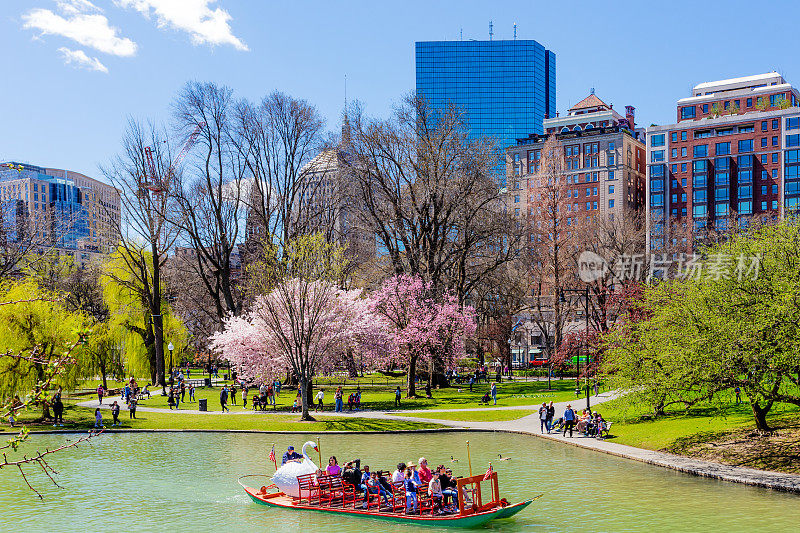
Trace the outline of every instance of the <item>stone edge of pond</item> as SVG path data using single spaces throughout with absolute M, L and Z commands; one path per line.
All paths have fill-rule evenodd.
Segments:
M 255 434 L 369 434 L 395 434 L 418 433 L 447 432 L 483 432 L 490 433 L 499 431 L 492 429 L 480 429 L 465 427 L 444 427 L 442 428 L 408 429 L 388 430 L 356 430 L 352 431 L 336 430 L 282 430 L 222 429 L 171 429 L 149 428 L 136 429 L 132 428 L 112 429 L 106 429 L 105 433 L 111 434 L 118 433 L 232 433 Z M 87 430 L 31 430 L 28 434 L 86 434 Z
M 762 470 L 707 461 L 604 441 L 591 440 L 591 445 L 574 438 L 569 439 L 540 434 L 524 430 L 503 428 L 494 430 L 500 432 L 523 434 L 586 449 L 669 469 L 696 476 L 787 492 L 800 494 L 800 475 L 780 472 Z M 492 431 L 485 428 L 481 431 Z

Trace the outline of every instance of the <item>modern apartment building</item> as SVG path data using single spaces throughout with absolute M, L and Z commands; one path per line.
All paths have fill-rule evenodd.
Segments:
M 120 216 L 120 199 L 118 190 L 105 183 L 76 172 L 11 162 L 0 164 L 0 198 L 3 218 L 2 237 L 14 241 L 27 238 L 38 246 L 47 247 L 73 256 L 78 264 L 83 264 L 96 254 L 109 252 L 115 245 Z
M 627 105 L 625 117 L 592 93 L 569 109 L 567 115 L 543 119 L 543 134 L 533 134 L 517 140 L 517 144 L 507 149 L 506 154 L 508 189 L 508 206 L 516 216 L 530 215 L 537 187 L 535 175 L 539 168 L 543 147 L 549 136 L 554 136 L 562 148 L 564 156 L 563 169 L 568 189 L 564 195 L 565 208 L 571 213 L 566 220 L 569 224 L 582 218 L 601 217 L 613 218 L 643 211 L 645 195 L 645 150 L 643 130 L 635 128 L 633 107 Z
M 465 41 L 429 41 L 416 43 L 416 92 L 437 109 L 443 109 L 452 103 L 464 112 L 470 138 L 490 137 L 496 141 L 499 152 L 498 173 L 499 182 L 505 181 L 503 153 L 506 148 L 516 143 L 516 139 L 532 133 L 542 133 L 542 119 L 555 116 L 556 104 L 556 75 L 555 54 L 534 40 L 498 40 L 482 41 L 469 40 Z
M 800 206 L 800 110 L 797 106 L 800 93 L 777 72 L 702 83 L 693 88 L 691 96 L 677 101 L 677 123 L 647 128 L 648 196 L 648 246 L 651 251 L 665 250 L 687 234 L 710 230 L 724 231 L 732 220 L 754 217 L 775 219 Z

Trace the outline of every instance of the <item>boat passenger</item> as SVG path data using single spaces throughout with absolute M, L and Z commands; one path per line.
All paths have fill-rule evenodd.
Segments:
M 419 466 L 418 471 L 419 479 L 422 484 L 429 484 L 433 477 L 431 470 L 428 467 L 428 463 L 426 458 L 420 456 L 419 461 Z
M 379 484 L 377 473 L 375 472 L 365 472 L 366 479 L 365 486 L 365 500 L 361 508 L 368 508 L 368 494 L 379 494 L 383 499 L 385 505 L 388 506 L 389 504 L 386 490 Z M 365 471 L 369 468 L 365 466 Z
M 456 490 L 456 484 L 452 475 L 452 470 L 448 469 L 443 466 L 439 468 L 440 473 L 439 480 L 441 485 L 444 504 L 448 505 L 448 500 L 452 499 L 453 504 L 458 508 L 458 498 Z
M 302 456 L 295 452 L 294 446 L 290 445 L 284 453 L 282 459 L 282 466 L 289 462 L 302 462 Z
M 355 459 L 357 460 L 350 461 L 345 464 L 342 474 L 343 481 L 358 488 L 361 482 L 362 475 L 360 469 L 360 459 Z
M 403 482 L 405 477 L 406 463 L 401 462 L 397 464 L 397 469 L 392 475 L 391 479 L 392 483 L 396 483 Z
M 338 462 L 335 456 L 331 456 L 329 460 L 329 464 L 327 465 L 326 470 L 327 474 L 331 476 L 338 477 L 341 475 L 341 468 L 338 464 Z
M 406 496 L 406 512 L 415 512 L 418 510 L 417 489 L 418 484 L 415 483 L 413 479 L 413 468 L 408 468 L 406 471 L 404 481 L 404 485 Z
M 432 472 L 432 477 L 428 485 L 428 493 L 433 504 L 433 511 L 438 514 L 442 514 L 442 508 L 443 494 L 440 479 L 440 475 L 438 471 Z
M 412 478 L 416 485 L 419 486 L 422 484 L 417 470 L 417 466 L 413 461 L 409 461 L 407 464 L 407 469 L 410 469 L 412 473 Z

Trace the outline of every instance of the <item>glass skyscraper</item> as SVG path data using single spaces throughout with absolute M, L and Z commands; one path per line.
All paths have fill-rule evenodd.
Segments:
M 493 40 L 489 41 L 436 41 L 416 42 L 416 92 L 436 108 L 442 108 L 450 103 L 456 105 L 465 112 L 471 139 L 485 136 L 494 137 L 501 152 L 497 167 L 501 183 L 505 184 L 505 165 L 503 153 L 506 147 L 516 144 L 516 139 L 526 137 L 532 133 L 542 133 L 542 120 L 546 117 L 555 117 L 556 107 L 556 85 L 555 54 L 533 40 Z

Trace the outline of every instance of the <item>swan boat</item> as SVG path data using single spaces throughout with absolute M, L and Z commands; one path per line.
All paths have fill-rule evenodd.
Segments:
M 306 446 L 316 447 L 310 440 L 303 447 L 303 460 L 304 468 L 292 467 L 282 473 L 283 465 L 272 478 L 273 483 L 258 487 L 250 485 L 254 479 L 269 477 L 259 474 L 241 476 L 238 481 L 250 498 L 256 503 L 264 506 L 302 511 L 311 511 L 375 519 L 394 522 L 441 527 L 477 527 L 494 520 L 508 518 L 523 510 L 542 495 L 517 503 L 511 504 L 500 498 L 497 472 L 492 471 L 487 475 L 479 475 L 457 479 L 457 492 L 459 496 L 459 512 L 447 514 L 434 514 L 429 500 L 421 494 L 419 500 L 419 510 L 410 514 L 406 512 L 405 492 L 399 486 L 382 506 L 380 495 L 373 494 L 367 502 L 367 507 L 363 508 L 363 492 L 342 483 L 341 479 L 307 473 L 298 474 L 293 484 L 287 478 L 293 473 L 307 470 L 313 464 L 305 453 Z

